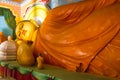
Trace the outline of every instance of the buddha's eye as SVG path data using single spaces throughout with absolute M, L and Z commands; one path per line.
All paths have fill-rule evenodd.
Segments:
M 20 30 L 23 28 L 24 24 L 20 24 L 19 27 Z
M 23 25 L 22 23 L 18 25 L 17 34 L 18 32 L 18 37 L 20 37 L 22 29 L 23 29 L 24 25 L 24 23 Z
M 18 36 L 20 36 L 21 32 L 20 33 L 19 31 Z

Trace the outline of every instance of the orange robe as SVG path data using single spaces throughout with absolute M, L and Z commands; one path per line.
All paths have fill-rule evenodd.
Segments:
M 120 67 L 119 69 L 120 63 L 120 35 L 119 31 L 120 27 L 120 4 L 118 0 L 86 0 L 79 2 L 75 3 L 57 7 L 57 8 L 52 9 L 41 26 L 37 34 L 35 45 L 34 56 L 37 57 L 39 52 L 40 53 L 42 54 L 44 58 L 46 63 L 62 67 L 69 70 L 76 71 L 86 72 L 98 74 L 113 77 L 120 77 Z

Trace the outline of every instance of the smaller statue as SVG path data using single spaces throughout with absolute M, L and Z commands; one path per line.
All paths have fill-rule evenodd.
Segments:
M 37 65 L 38 69 L 42 69 L 43 67 L 44 59 L 39 52 L 37 59 Z

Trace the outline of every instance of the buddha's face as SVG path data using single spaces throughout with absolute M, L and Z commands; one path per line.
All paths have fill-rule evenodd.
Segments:
M 35 31 L 36 30 L 36 26 L 32 23 L 28 21 L 21 21 L 23 22 L 19 22 L 16 28 L 16 34 L 17 38 L 23 40 L 27 41 L 27 40 L 31 41 L 32 39 L 33 34 Z

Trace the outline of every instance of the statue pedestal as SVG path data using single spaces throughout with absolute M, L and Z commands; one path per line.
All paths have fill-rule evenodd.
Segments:
M 38 69 L 36 65 L 35 65 L 31 67 L 25 67 L 18 64 L 17 61 L 0 61 L 0 75 L 4 77 L 11 77 L 17 80 L 89 80 L 87 79 L 92 80 L 114 80 L 113 78 L 109 78 L 107 77 L 94 75 L 85 73 L 75 72 L 69 71 L 65 69 L 58 67 L 46 64 L 44 64 L 44 68 L 42 69 Z

